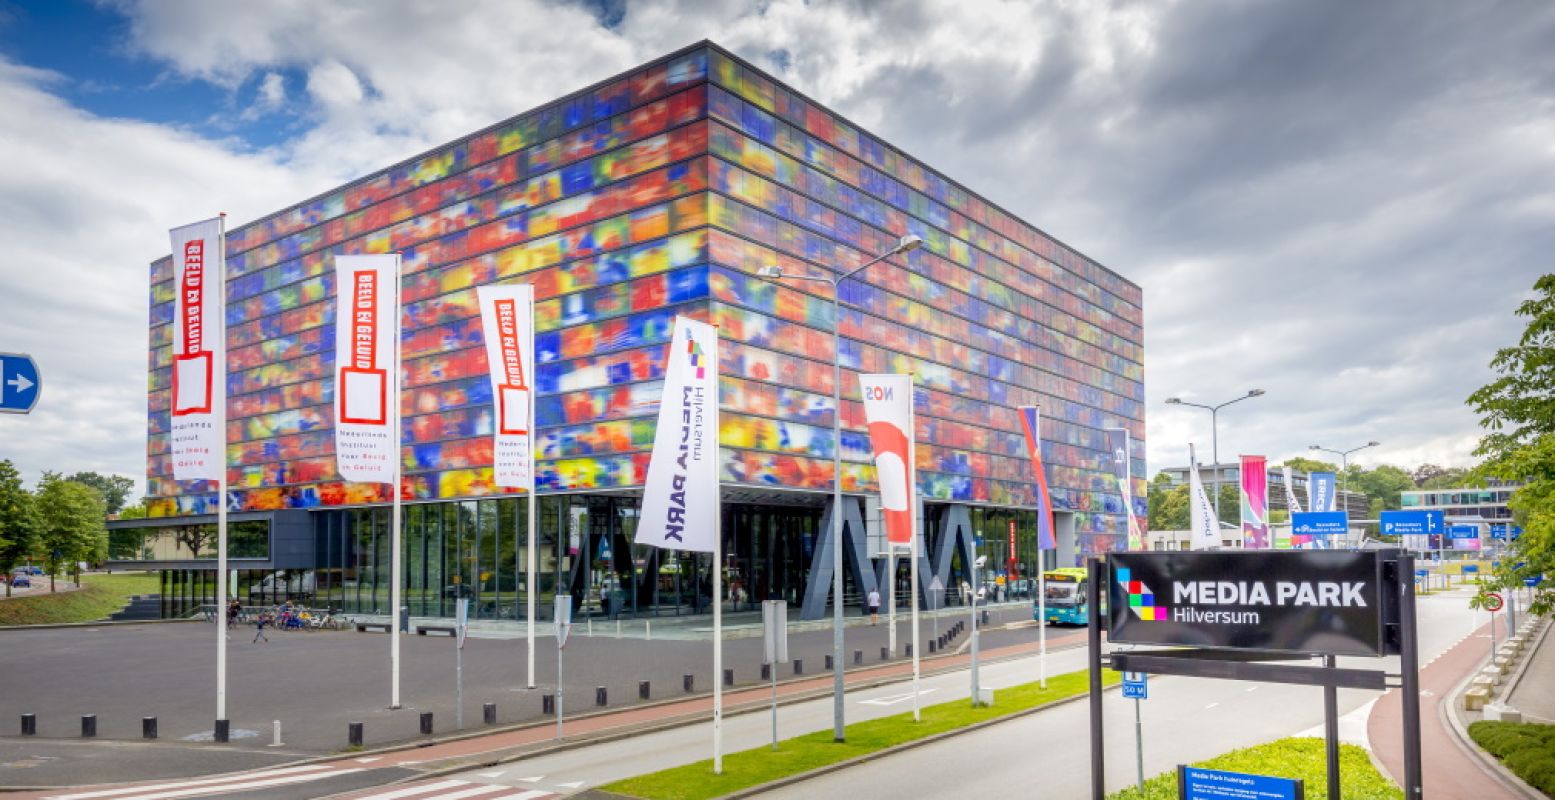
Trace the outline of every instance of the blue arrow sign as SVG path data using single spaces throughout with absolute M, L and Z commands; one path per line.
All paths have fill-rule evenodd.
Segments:
M 1309 512 L 1292 514 L 1292 533 L 1296 535 L 1317 536 L 1344 536 L 1348 529 L 1347 512 L 1341 511 L 1332 512 Z
M 0 353 L 0 412 L 25 414 L 30 412 L 35 406 L 41 392 L 41 378 L 36 364 L 30 355 L 20 354 Z

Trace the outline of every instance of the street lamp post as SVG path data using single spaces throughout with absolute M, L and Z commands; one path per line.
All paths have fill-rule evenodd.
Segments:
M 833 400 L 834 404 L 833 437 L 834 456 L 833 460 L 834 478 L 832 513 L 833 595 L 834 735 L 835 742 L 845 742 L 844 715 L 843 567 L 841 490 L 840 429 L 841 401 L 840 329 L 840 284 L 868 268 L 892 256 L 908 252 L 920 246 L 923 242 L 918 236 L 909 234 L 901 237 L 892 249 L 837 277 L 826 275 L 785 275 L 780 267 L 772 265 L 761 268 L 756 274 L 770 280 L 790 279 L 822 282 L 830 285 L 833 316 L 834 372 Z
M 1244 395 L 1214 406 L 1188 402 L 1178 397 L 1168 398 L 1165 402 L 1170 405 L 1178 405 L 1194 407 L 1210 411 L 1212 418 L 1212 458 L 1214 462 L 1215 477 L 1214 484 L 1214 503 L 1216 518 L 1216 529 L 1219 530 L 1220 522 L 1220 496 L 1221 474 L 1218 457 L 1218 413 L 1220 409 L 1240 401 L 1265 395 L 1265 391 L 1261 389 L 1251 389 Z M 1197 469 L 1196 465 L 1190 464 L 1189 470 Z
M 1340 484 L 1340 494 L 1347 490 L 1347 463 L 1348 455 L 1371 447 L 1380 446 L 1380 441 L 1370 441 L 1363 445 L 1346 450 L 1336 450 L 1322 447 L 1318 445 L 1311 445 L 1308 450 L 1323 452 L 1340 455 L 1341 459 Z

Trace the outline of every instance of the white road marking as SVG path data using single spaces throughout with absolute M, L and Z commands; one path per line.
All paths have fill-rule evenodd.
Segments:
M 1220 704 L 1217 702 L 1212 702 L 1205 706 L 1205 710 L 1212 709 Z
M 378 755 L 373 757 L 364 757 L 353 759 L 358 763 L 369 763 L 382 759 Z
M 447 793 L 438 794 L 434 796 L 429 796 L 426 800 L 459 800 L 489 794 L 509 788 L 490 785 L 478 785 L 473 788 Z
M 533 800 L 551 795 L 551 793 L 537 790 L 528 790 L 519 793 L 504 795 L 491 799 L 493 800 Z
M 477 774 L 479 777 L 492 778 L 499 778 L 506 772 L 502 770 L 495 771 Z
M 575 781 L 574 782 L 570 782 L 560 783 L 556 785 L 563 787 L 575 789 L 583 786 L 583 781 Z
M 224 793 L 236 793 L 274 786 L 323 779 L 362 771 L 359 767 L 321 772 L 287 776 L 258 780 L 248 780 L 228 783 L 215 787 L 202 787 L 128 796 L 121 800 L 167 800 L 171 798 L 187 797 L 210 794 L 214 790 Z
M 517 779 L 521 782 L 526 782 L 537 783 L 543 780 L 545 776 L 537 776 L 533 777 L 529 777 Z
M 897 695 L 888 695 L 873 699 L 859 701 L 860 704 L 864 704 L 878 706 L 890 706 L 909 701 L 915 696 L 912 692 L 908 692 Z M 937 688 L 929 688 L 917 693 L 921 696 L 937 691 Z
M 91 798 L 107 798 L 144 792 L 200 786 L 208 786 L 227 782 L 304 772 L 310 772 L 329 769 L 328 765 L 313 765 L 309 766 L 290 767 L 239 775 L 155 784 L 146 784 L 124 788 L 51 796 L 47 800 L 87 800 Z
M 432 784 L 410 787 L 372 795 L 361 798 L 360 800 L 395 800 L 429 792 L 455 788 L 469 785 L 469 782 L 460 780 L 447 780 Z

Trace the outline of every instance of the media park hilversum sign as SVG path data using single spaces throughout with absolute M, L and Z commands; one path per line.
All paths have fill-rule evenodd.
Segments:
M 1118 553 L 1110 556 L 1109 638 L 1110 642 L 1366 656 L 1384 655 L 1382 565 L 1374 552 L 1318 551 L 1260 553 Z

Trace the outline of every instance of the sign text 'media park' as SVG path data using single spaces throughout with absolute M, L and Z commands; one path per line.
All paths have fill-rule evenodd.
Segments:
M 1397 605 L 1388 601 L 1376 553 L 1324 551 L 1308 552 L 1178 553 L 1120 553 L 1109 556 L 1109 640 L 1113 642 L 1365 655 L 1381 654 L 1385 608 Z

